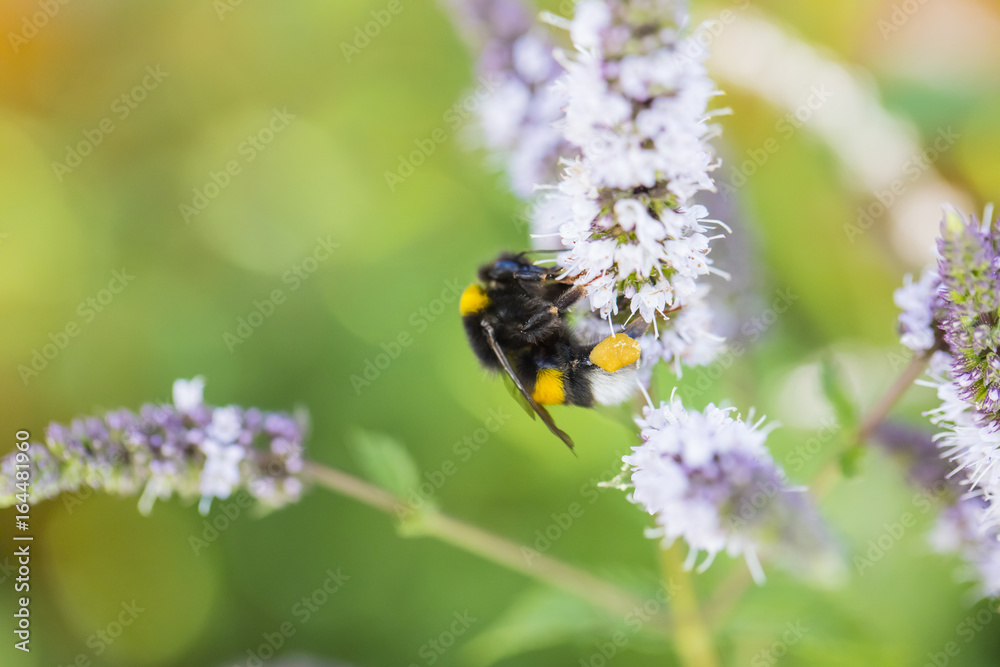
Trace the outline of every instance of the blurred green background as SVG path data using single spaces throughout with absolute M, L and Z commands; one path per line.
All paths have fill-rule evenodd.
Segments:
M 501 249 L 526 247 L 526 233 L 514 222 L 523 208 L 480 153 L 465 146 L 471 123 L 454 131 L 445 115 L 473 85 L 473 59 L 436 3 L 403 0 L 403 10 L 348 63 L 341 47 L 385 0 L 151 3 L 6 0 L 0 11 L 0 302 L 3 314 L 0 430 L 11 448 L 17 428 L 40 438 L 48 421 L 167 399 L 174 378 L 205 375 L 207 402 L 277 409 L 308 408 L 312 418 L 310 457 L 357 473 L 348 444 L 354 426 L 387 433 L 407 444 L 422 470 L 435 471 L 451 459 L 458 468 L 434 496 L 444 510 L 529 546 L 574 502 L 586 510 L 551 546 L 551 554 L 649 596 L 658 584 L 656 544 L 642 536 L 650 522 L 617 491 L 591 487 L 612 475 L 634 438 L 627 407 L 611 411 L 556 409 L 557 421 L 578 440 L 578 459 L 518 410 L 500 382 L 484 377 L 467 348 L 451 295 Z M 515 574 L 432 540 L 401 538 L 388 516 L 317 488 L 296 505 L 259 520 L 244 512 L 197 554 L 188 541 L 206 528 L 195 508 L 167 501 L 143 519 L 132 500 L 93 496 L 74 506 L 56 500 L 34 508 L 33 653 L 15 652 L 9 632 L 0 649 L 2 665 L 159 665 L 247 665 L 248 654 L 287 621 L 296 627 L 278 653 L 306 653 L 357 666 L 602 664 L 598 646 L 615 625 Z M 754 239 L 755 254 L 739 250 L 761 316 L 777 290 L 791 290 L 798 298 L 717 381 L 690 370 L 683 379 L 694 407 L 726 397 L 784 423 L 769 442 L 794 479 L 805 483 L 831 455 L 827 447 L 798 467 L 794 451 L 815 436 L 830 414 L 819 389 L 818 360 L 833 354 L 863 409 L 900 371 L 892 291 L 916 262 L 883 217 L 853 243 L 843 230 L 872 199 L 852 185 L 828 142 L 806 129 L 790 137 L 728 204 L 739 237 Z M 726 664 L 923 665 L 953 640 L 962 650 L 947 665 L 996 665 L 1000 626 L 995 620 L 967 641 L 962 619 L 983 609 L 954 578 L 957 561 L 930 553 L 924 538 L 934 512 L 920 512 L 897 466 L 874 453 L 865 459 L 862 477 L 838 485 L 822 506 L 843 546 L 849 577 L 839 588 L 808 587 L 770 567 L 768 585 L 752 589 L 716 629 Z M 999 12 L 994 2 L 754 0 L 753 7 L 880 88 L 883 104 L 931 142 L 941 126 L 953 126 L 961 138 L 934 166 L 978 206 L 1000 195 Z M 743 83 L 727 94 L 720 152 L 737 160 L 763 143 L 784 114 Z M 919 523 L 860 576 L 850 561 L 908 511 Z M 612 659 L 621 666 L 676 664 L 670 646 L 640 635 Z M 439 127 L 447 139 L 392 191 L 383 175 Z M 292 609 L 338 568 L 350 579 L 305 621 Z M 287 299 L 238 345 L 225 337 L 277 288 Z M 35 376 L 17 370 L 74 321 L 81 331 Z M 466 462 L 453 450 L 497 409 L 510 416 Z M 401 333 L 413 339 L 368 386 L 351 383 Z M 12 545 L 0 541 L 3 617 L 13 611 Z M 442 655 L 426 647 L 464 613 L 477 620 Z M 697 583 L 703 598 L 744 563 L 722 557 Z M 144 611 L 110 645 L 96 638 L 132 601 Z M 931 390 L 913 389 L 897 412 L 916 424 L 933 402 Z M 766 653 L 791 622 L 809 630 L 771 662 Z M 106 304 L 86 306 L 122 270 L 135 278 Z M 745 3 L 694 3 L 700 18 Z M 323 242 L 339 245 L 326 261 L 306 262 Z M 656 380 L 662 396 L 675 379 L 663 368 Z M 0 521 L 7 536 L 14 514 L 4 511 Z M 886 33 L 895 10 L 907 19 Z

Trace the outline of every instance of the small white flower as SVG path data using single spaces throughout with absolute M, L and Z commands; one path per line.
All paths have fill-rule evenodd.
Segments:
M 669 240 L 664 243 L 664 250 L 671 267 L 683 276 L 695 278 L 709 273 L 709 266 L 706 255 L 708 248 L 707 238 L 701 234 L 694 234 L 680 239 Z
M 911 274 L 905 276 L 903 287 L 897 289 L 894 294 L 894 302 L 902 311 L 899 316 L 902 344 L 915 352 L 924 352 L 934 347 L 935 337 L 934 322 L 940 284 L 940 278 L 935 266 L 929 266 L 924 271 L 919 281 L 914 282 Z
M 614 254 L 614 263 L 622 275 L 634 275 L 639 278 L 648 279 L 659 266 L 663 258 L 662 248 L 655 246 L 651 247 L 643 245 L 622 244 L 617 247 Z
M 644 283 L 631 300 L 631 310 L 634 314 L 638 310 L 641 316 L 648 322 L 652 321 L 656 313 L 663 313 L 671 299 L 672 291 L 668 282 L 661 283 Z
M 571 25 L 571 37 L 574 45 L 582 49 L 594 49 L 599 47 L 601 43 L 601 33 L 610 23 L 611 16 L 608 5 L 601 0 L 580 0 L 575 7 L 575 15 Z
M 702 289 L 694 299 L 675 314 L 671 315 L 670 327 L 660 333 L 658 350 L 660 358 L 669 363 L 673 362 L 677 376 L 682 376 L 682 364 L 691 367 L 707 365 L 716 359 L 725 347 L 725 339 L 713 333 L 713 312 L 704 299 L 707 289 Z M 648 358 L 655 359 L 656 355 Z
M 635 199 L 628 198 L 617 201 L 614 206 L 615 217 L 617 221 L 625 231 L 633 231 L 647 220 L 651 220 L 647 207 Z
M 168 461 L 162 461 L 152 460 L 150 464 L 150 477 L 139 500 L 138 507 L 141 514 L 148 516 L 151 512 L 156 500 L 166 500 L 170 498 L 173 492 L 175 484 L 174 480 L 177 472 L 174 464 Z
M 595 279 L 589 284 L 587 292 L 591 307 L 591 309 L 601 313 L 601 317 L 605 319 L 618 312 L 616 282 L 614 277 L 610 275 L 605 275 Z
M 174 382 L 172 391 L 174 404 L 178 411 L 185 413 L 190 412 L 202 405 L 205 382 L 203 376 L 197 376 L 190 380 L 179 379 Z
M 509 77 L 498 85 L 496 91 L 482 106 L 480 113 L 482 128 L 487 144 L 492 147 L 512 147 L 517 140 L 531 103 L 531 91 L 523 82 L 514 77 Z
M 213 498 L 227 499 L 235 487 L 239 486 L 241 479 L 239 465 L 244 456 L 245 451 L 243 447 L 233 444 L 226 444 L 212 440 L 207 440 L 201 445 L 206 457 L 205 464 L 201 474 L 200 487 L 202 498 L 199 508 L 202 514 L 207 514 Z
M 216 408 L 212 415 L 212 420 L 206 430 L 209 437 L 220 443 L 227 444 L 235 442 L 239 436 L 242 429 L 242 421 L 239 410 L 232 406 Z
M 535 33 L 527 33 L 514 43 L 512 55 L 515 71 L 527 82 L 531 84 L 541 84 L 547 82 L 552 75 L 555 64 L 552 53 L 551 45 L 541 39 Z

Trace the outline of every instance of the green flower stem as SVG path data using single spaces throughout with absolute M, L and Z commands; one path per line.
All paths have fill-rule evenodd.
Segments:
M 644 600 L 613 584 L 554 558 L 530 551 L 530 559 L 518 544 L 477 527 L 434 510 L 421 512 L 419 517 L 405 523 L 404 533 L 408 535 L 430 536 L 511 570 L 572 594 L 623 619 L 644 605 Z M 358 478 L 333 468 L 312 462 L 306 462 L 302 477 L 328 489 L 395 516 L 402 502 L 393 495 Z M 674 628 L 665 614 L 650 621 L 648 628 L 662 635 L 670 636 Z
M 886 418 L 896 404 L 926 369 L 930 359 L 930 354 L 918 354 L 913 357 L 903 372 L 882 396 L 871 410 L 865 416 L 844 451 L 844 455 L 827 463 L 820 471 L 810 487 L 813 495 L 818 501 L 823 500 L 843 477 L 843 457 L 853 458 L 852 454 L 861 452 L 874 431 Z
M 918 354 L 913 357 L 907 367 L 883 396 L 862 422 L 855 437 L 855 442 L 864 443 L 870 437 L 873 430 L 884 420 L 895 405 L 905 393 L 924 372 L 930 360 L 930 354 Z
M 684 568 L 680 541 L 668 548 L 660 548 L 660 561 L 665 585 L 674 589 L 672 598 L 675 630 L 675 647 L 682 665 L 686 667 L 716 667 L 719 663 L 715 651 L 711 634 L 699 607 L 690 572 Z

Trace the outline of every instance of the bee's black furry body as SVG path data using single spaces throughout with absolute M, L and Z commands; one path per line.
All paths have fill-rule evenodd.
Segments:
M 572 440 L 555 427 L 542 405 L 559 404 L 590 407 L 597 403 L 618 403 L 627 398 L 635 374 L 624 370 L 609 372 L 596 365 L 591 356 L 596 344 L 583 341 L 573 332 L 566 318 L 566 310 L 584 295 L 584 288 L 558 280 L 556 272 L 532 264 L 522 255 L 502 254 L 496 261 L 481 268 L 478 275 L 481 284 L 470 285 L 462 295 L 460 310 L 470 345 L 483 366 L 491 370 L 504 370 L 511 376 L 531 406 L 570 447 Z
M 495 262 L 479 269 L 479 279 L 484 285 L 489 304 L 483 310 L 464 315 L 463 320 L 470 344 L 479 361 L 487 368 L 498 371 L 503 367 L 489 343 L 482 322 L 489 322 L 494 332 L 496 341 L 506 354 L 517 375 L 528 391 L 534 391 L 538 372 L 546 368 L 558 370 L 564 374 L 566 404 L 587 407 L 593 406 L 593 394 L 583 376 L 589 370 L 595 368 L 588 358 L 593 347 L 576 341 L 562 311 L 556 306 L 573 288 L 572 284 L 556 281 L 553 273 L 527 262 L 522 255 L 503 254 Z

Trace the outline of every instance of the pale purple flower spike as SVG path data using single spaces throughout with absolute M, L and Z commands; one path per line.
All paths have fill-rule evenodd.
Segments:
M 660 359 L 671 362 L 679 375 L 682 365 L 709 364 L 722 349 L 722 338 L 713 334 L 711 310 L 705 306 L 707 288 L 703 279 L 711 273 L 727 275 L 714 267 L 709 256 L 711 242 L 729 230 L 723 223 L 709 218 L 708 209 L 692 200 L 699 192 L 715 190 L 710 173 L 719 165 L 709 141 L 717 132 L 708 103 L 719 94 L 702 64 L 705 49 L 679 33 L 686 3 L 670 1 L 625 2 L 621 0 L 581 0 L 567 25 L 576 51 L 556 53 L 567 70 L 556 86 L 567 100 L 565 116 L 559 126 L 579 154 L 566 156 L 562 179 L 547 197 L 548 207 L 539 207 L 536 230 L 558 230 L 562 245 L 570 249 L 558 257 L 567 277 L 586 287 L 590 308 L 605 320 L 618 314 L 621 297 L 628 303 L 628 318 L 640 317 L 653 325 L 643 342 L 643 364 L 650 366 Z
M 477 67 L 479 75 L 494 85 L 494 91 L 481 103 L 478 113 L 482 141 L 493 154 L 496 161 L 505 164 L 511 188 L 519 197 L 527 199 L 533 196 L 536 184 L 551 182 L 557 178 L 559 159 L 574 153 L 573 149 L 553 125 L 561 116 L 565 100 L 552 85 L 564 69 L 553 57 L 554 44 L 544 27 L 535 22 L 535 10 L 520 0 L 443 0 L 460 26 L 462 34 L 480 54 Z
M 809 556 L 798 561 L 821 561 L 820 552 L 826 547 L 824 534 L 804 489 L 788 487 L 783 470 L 774 461 L 764 443 L 775 424 L 764 425 L 764 419 L 744 421 L 732 408 L 721 408 L 709 403 L 703 412 L 687 410 L 676 396 L 656 407 L 647 407 L 636 421 L 641 430 L 642 444 L 633 448 L 633 453 L 623 458 L 632 500 L 653 516 L 657 527 L 649 535 L 662 538 L 668 544 L 681 537 L 690 548 L 687 566 L 692 568 L 701 552 L 708 554 L 698 570 L 703 572 L 721 551 L 744 558 L 756 582 L 763 583 L 764 575 L 759 558 L 760 552 L 809 551 Z M 799 562 L 808 567 L 814 563 Z
M 48 427 L 45 442 L 30 444 L 30 503 L 52 498 L 64 493 L 74 493 L 85 487 L 117 495 L 139 495 L 139 510 L 148 515 L 157 499 L 167 499 L 176 494 L 186 500 L 198 499 L 201 514 L 207 514 L 214 498 L 226 499 L 241 487 L 264 506 L 279 507 L 298 500 L 303 490 L 298 474 L 303 466 L 304 423 L 288 414 L 235 406 L 215 407 L 202 403 L 203 379 L 199 378 L 176 381 L 173 388 L 173 404 L 146 404 L 136 413 L 124 409 L 108 412 L 104 416 L 75 419 L 69 426 L 53 423 Z M 14 504 L 17 493 L 15 452 L 0 461 L 0 508 Z
M 905 285 L 896 292 L 896 303 L 902 310 L 900 317 L 901 342 L 916 353 L 931 354 L 929 379 L 917 383 L 936 388 L 941 405 L 925 414 L 942 430 L 934 437 L 941 455 L 950 469 L 945 477 L 955 490 L 945 499 L 953 501 L 939 518 L 932 540 L 937 550 L 958 552 L 971 570 L 977 572 L 982 595 L 1000 594 L 1000 407 L 1000 323 L 996 314 L 1000 303 L 1000 232 L 989 206 L 980 222 L 975 216 L 967 216 L 952 207 L 945 207 L 936 265 L 926 269 L 918 283 L 907 276 Z

